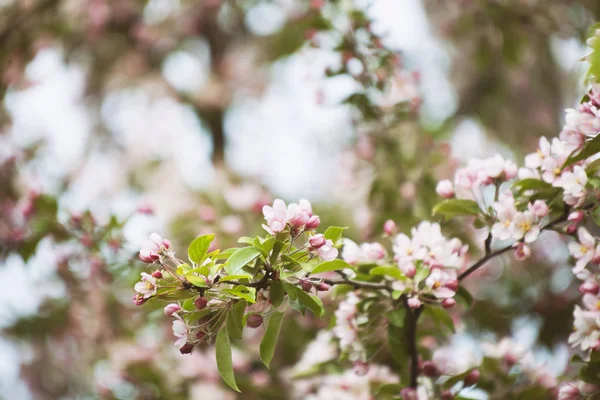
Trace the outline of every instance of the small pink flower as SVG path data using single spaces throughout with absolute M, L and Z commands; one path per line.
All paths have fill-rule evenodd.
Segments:
M 149 240 L 141 250 L 140 249 L 139 256 L 140 260 L 148 263 L 152 263 L 158 260 L 163 251 L 171 249 L 171 243 L 168 239 L 164 239 L 156 233 L 152 233 L 149 237 Z
M 584 219 L 585 215 L 586 214 L 582 211 L 575 211 L 571 213 L 570 213 L 568 217 L 568 220 L 576 223 L 580 222 Z
M 529 246 L 524 243 L 520 243 L 516 246 L 515 251 L 515 258 L 520 261 L 522 261 L 528 259 L 531 255 L 531 250 Z
M 188 328 L 186 324 L 180 316 L 176 314 L 174 314 L 175 319 L 172 324 L 173 333 L 177 338 L 175 345 L 181 349 L 187 344 L 188 340 Z
M 308 220 L 305 225 L 305 229 L 308 230 L 316 229 L 320 224 L 321 221 L 320 220 L 319 216 L 315 215 L 312 215 Z
M 325 238 L 323 234 L 319 234 L 312 236 L 309 240 L 309 244 L 311 249 L 318 249 L 327 244 L 327 240 Z
M 408 306 L 411 308 L 415 309 L 420 307 L 421 306 L 421 302 L 419 298 L 417 297 L 410 297 L 407 301 Z
M 443 180 L 437 183 L 436 190 L 437 194 L 444 198 L 448 199 L 454 197 L 454 190 L 452 182 L 448 180 Z
M 141 273 L 142 278 L 139 282 L 135 284 L 134 289 L 139 294 L 145 299 L 147 299 L 156 294 L 157 289 L 156 282 L 156 278 L 144 272 Z
M 389 236 L 393 235 L 396 231 L 397 227 L 396 228 L 396 224 L 393 220 L 389 219 L 384 223 L 383 229 L 385 234 L 385 235 Z
M 262 224 L 264 229 L 271 234 L 275 234 L 281 232 L 285 229 L 287 221 L 286 208 L 285 202 L 280 199 L 276 199 L 274 202 L 272 207 L 265 205 L 262 210 L 264 215 L 267 222 L 267 225 Z
M 327 239 L 325 244 L 320 247 L 321 248 L 316 249 L 318 256 L 324 261 L 329 261 L 334 260 L 336 257 L 337 259 L 338 251 L 334 246 L 333 248 L 333 244 L 332 240 L 328 239 Z
M 164 314 L 169 317 L 178 312 L 182 310 L 182 309 L 178 304 L 172 303 L 165 306 L 164 310 Z
M 536 200 L 532 205 L 531 202 L 528 206 L 529 210 L 533 212 L 536 216 L 542 218 L 549 214 L 549 208 L 545 201 L 541 200 Z

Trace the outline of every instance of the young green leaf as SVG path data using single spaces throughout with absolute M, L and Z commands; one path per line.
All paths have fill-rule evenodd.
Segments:
M 324 314 L 324 308 L 321 299 L 316 296 L 310 295 L 300 288 L 296 287 L 296 291 L 299 303 L 305 306 L 312 311 L 315 316 L 319 318 L 322 318 Z
M 236 302 L 227 313 L 227 329 L 231 337 L 238 339 L 242 339 L 243 325 L 244 315 L 247 303 L 246 301 L 242 299 Z
M 297 299 L 297 295 L 296 288 L 293 284 L 283 281 L 282 280 L 282 284 L 285 291 L 287 293 L 291 300 L 295 300 Z
M 342 237 L 343 231 L 349 228 L 345 227 L 331 226 L 326 229 L 326 230 L 324 234 L 324 238 L 332 240 L 333 244 L 335 245 Z
M 404 326 L 406 315 L 406 308 L 399 308 L 394 310 L 393 310 L 386 313 L 386 315 L 390 323 L 400 328 Z
M 480 215 L 481 211 L 478 204 L 474 200 L 454 199 L 449 199 L 443 201 L 435 206 L 433 210 L 433 215 L 441 215 L 447 218 L 450 218 L 460 216 L 475 216 Z
M 254 247 L 245 247 L 239 249 L 232 254 L 227 261 L 224 266 L 225 269 L 229 275 L 235 275 L 247 264 L 251 262 L 257 258 L 261 254 L 260 250 Z
M 250 303 L 254 303 L 256 298 L 256 289 L 253 287 L 247 287 L 242 285 L 238 285 L 233 288 L 229 289 L 223 289 L 222 292 L 228 293 L 233 295 L 241 299 L 243 299 Z
M 185 263 L 177 266 L 176 273 L 179 275 L 185 275 L 191 272 L 192 270 L 192 268 L 186 263 Z
M 271 303 L 275 308 L 279 307 L 282 303 L 284 299 L 285 291 L 281 281 L 273 281 L 270 286 L 270 289 L 269 294 Z
M 377 267 L 370 270 L 370 274 L 372 275 L 381 276 L 387 276 L 398 280 L 402 280 L 406 279 L 406 278 L 400 269 L 396 267 L 386 266 L 380 266 L 382 267 Z
M 569 156 L 569 157 L 565 162 L 562 167 L 563 169 L 577 162 L 585 159 L 600 152 L 600 134 L 591 140 L 585 143 L 584 147 L 578 154 Z
M 353 266 L 346 262 L 342 260 L 336 259 L 337 260 L 327 261 L 322 263 L 312 270 L 312 274 L 316 274 L 346 269 L 347 268 L 353 269 Z
M 273 357 L 277 341 L 281 328 L 284 312 L 274 312 L 270 317 L 268 321 L 267 328 L 264 336 L 260 344 L 260 355 L 261 359 L 267 368 L 269 368 L 271 361 Z
M 205 278 L 203 277 L 198 276 L 192 273 L 189 273 L 185 275 L 186 280 L 192 284 L 193 285 L 199 287 L 207 287 L 207 284 Z
M 231 347 L 230 341 L 227 329 L 226 327 L 222 327 L 217 334 L 215 346 L 216 348 L 216 357 L 217 367 L 220 374 L 225 383 L 233 389 L 240 392 L 235 380 L 233 369 Z
M 192 241 L 188 248 L 188 256 L 190 260 L 198 265 L 201 265 L 207 257 L 210 245 L 214 238 L 214 234 L 206 234 L 198 237 Z

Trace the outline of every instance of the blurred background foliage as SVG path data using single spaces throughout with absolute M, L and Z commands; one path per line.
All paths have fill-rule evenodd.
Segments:
M 143 268 L 136 260 L 136 249 L 147 232 L 160 229 L 181 250 L 196 235 L 215 231 L 219 247 L 235 245 L 236 237 L 257 234 L 262 220 L 261 208 L 275 197 L 308 196 L 325 225 L 348 225 L 351 239 L 363 241 L 381 237 L 383 221 L 392 218 L 405 233 L 419 220 L 430 219 L 437 180 L 451 176 L 455 167 L 469 157 L 501 152 L 518 160 L 537 146 L 538 136 L 555 137 L 562 127 L 562 109 L 574 105 L 585 90 L 581 80 L 587 66 L 577 61 L 586 54 L 584 43 L 591 25 L 600 18 L 598 1 L 550 0 L 510 0 L 410 1 L 411 6 L 395 7 L 392 1 L 178 0 L 6 0 L 0 3 L 1 108 L 0 233 L 4 308 L 3 343 L 7 356 L 1 363 L 0 393 L 7 398 L 140 398 L 236 398 L 220 382 L 208 350 L 183 359 L 172 346 L 170 328 L 157 303 L 153 312 L 139 311 L 130 303 L 131 289 Z M 576 288 L 570 284 L 568 255 L 558 236 L 547 234 L 527 263 L 517 263 L 507 256 L 482 271 L 472 282 L 476 301 L 463 322 L 479 337 L 493 340 L 519 333 L 526 344 L 554 351 L 558 374 L 566 367 L 564 341 L 569 332 Z M 308 319 L 287 320 L 271 372 L 260 366 L 252 333 L 240 344 L 235 363 L 244 399 L 280 399 L 293 397 L 295 383 L 287 373 L 326 322 Z M 478 247 L 484 242 L 477 232 L 449 224 L 446 230 Z M 424 27 L 412 36 L 395 28 L 414 19 Z M 61 107 L 70 109 L 58 123 L 46 115 L 60 113 Z M 442 80 L 431 64 L 446 66 Z M 46 87 L 46 93 L 28 96 L 38 86 Z M 59 100 L 61 93 L 73 93 L 69 102 Z M 51 81 L 58 70 L 66 76 Z

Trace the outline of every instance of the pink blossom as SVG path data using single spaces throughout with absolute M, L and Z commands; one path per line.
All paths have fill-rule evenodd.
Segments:
M 321 246 L 320 248 L 316 249 L 316 251 L 319 257 L 324 261 L 330 261 L 335 259 L 336 257 L 337 259 L 338 251 L 334 246 L 333 248 L 333 244 L 332 240 L 328 239 L 327 238 L 325 245 Z
M 287 221 L 286 206 L 282 199 L 276 199 L 274 202 L 272 207 L 267 205 L 263 206 L 263 214 L 266 220 L 267 225 L 262 225 L 265 230 L 269 233 L 273 235 L 277 233 L 281 232 L 285 229 Z
M 410 297 L 409 299 L 408 297 L 407 303 L 409 307 L 415 309 L 420 307 L 421 306 L 421 302 L 419 298 L 417 297 Z
M 577 259 L 577 262 L 572 271 L 576 274 L 582 271 L 586 266 L 593 259 L 595 254 L 596 240 L 584 227 L 580 227 L 577 232 L 579 241 L 569 243 L 568 246 L 570 252 L 573 257 Z
M 172 303 L 165 306 L 164 310 L 164 314 L 167 316 L 173 316 L 173 314 L 174 314 L 182 310 L 182 309 L 178 304 Z
M 188 328 L 186 324 L 180 316 L 176 314 L 174 314 L 175 319 L 172 324 L 173 334 L 178 338 L 175 342 L 175 346 L 182 348 L 187 344 L 188 340 Z
M 387 236 L 389 236 L 393 235 L 396 231 L 396 224 L 393 220 L 389 219 L 384 223 L 384 224 L 383 228 L 384 232 Z
M 164 239 L 156 233 L 152 233 L 149 237 L 149 241 L 145 245 L 139 252 L 139 259 L 145 262 L 150 263 L 158 260 L 163 252 L 170 249 L 171 243 L 168 239 Z
M 454 197 L 454 188 L 452 182 L 448 180 L 443 180 L 438 182 L 436 189 L 437 194 L 444 198 L 448 199 Z
M 141 273 L 142 278 L 141 278 L 140 282 L 136 283 L 133 289 L 140 294 L 145 300 L 156 294 L 157 289 L 156 282 L 156 278 L 144 272 Z
M 305 225 L 305 230 L 309 230 L 316 229 L 320 224 L 320 220 L 319 216 L 315 215 L 311 215 Z
M 515 258 L 520 261 L 522 261 L 528 259 L 531 255 L 531 250 L 529 246 L 527 244 L 523 243 L 518 243 L 518 244 L 515 249 Z
M 325 238 L 323 234 L 319 234 L 312 236 L 309 240 L 309 244 L 311 249 L 318 249 L 327 244 L 327 240 Z
M 529 203 L 528 206 L 529 210 L 535 214 L 535 216 L 542 218 L 549 214 L 549 208 L 545 201 L 541 200 L 536 200 L 533 204 Z

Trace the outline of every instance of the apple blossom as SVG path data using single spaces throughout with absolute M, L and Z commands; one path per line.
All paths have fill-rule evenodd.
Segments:
M 182 310 L 182 308 L 177 304 L 171 303 L 173 304 L 168 304 L 164 309 L 164 314 L 167 316 L 174 316 L 172 315 Z
M 577 231 L 579 241 L 569 243 L 568 247 L 572 256 L 578 260 L 572 271 L 576 274 L 581 272 L 594 257 L 596 249 L 596 240 L 584 227 L 580 227 Z
M 276 199 L 272 206 L 265 205 L 262 210 L 267 223 L 266 225 L 262 224 L 264 229 L 271 234 L 275 234 L 281 232 L 285 229 L 287 221 L 287 211 L 285 203 L 280 199 Z
M 136 283 L 134 287 L 134 290 L 145 299 L 147 299 L 156 294 L 157 290 L 156 278 L 146 273 L 142 272 L 141 274 L 142 278 L 141 278 L 140 282 Z
M 186 324 L 180 316 L 174 313 L 175 318 L 172 325 L 173 334 L 178 338 L 175 342 L 175 346 L 179 347 L 180 349 L 184 347 L 188 342 L 188 328 Z
M 441 180 L 443 181 L 439 181 L 436 187 L 436 191 L 441 197 L 446 198 L 450 198 L 454 197 L 454 189 L 451 181 L 447 180 Z
M 393 220 L 389 219 L 385 221 L 383 228 L 385 235 L 389 236 L 393 235 L 396 231 L 397 227 L 396 228 L 396 224 Z

